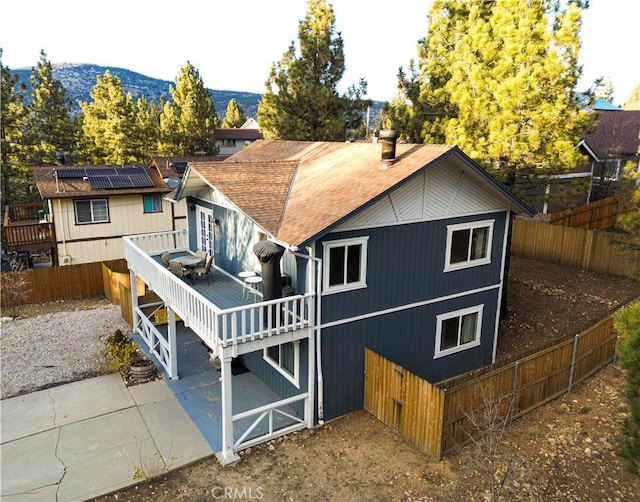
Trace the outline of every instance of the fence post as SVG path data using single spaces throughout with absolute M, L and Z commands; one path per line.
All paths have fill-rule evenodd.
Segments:
M 612 363 L 614 363 L 614 365 L 617 361 L 617 352 L 619 343 L 620 335 L 618 331 L 616 331 L 616 341 L 614 349 L 614 355 L 613 353 Z
M 572 389 L 574 374 L 576 360 L 577 350 L 578 339 L 579 335 L 575 335 L 574 340 L 570 370 L 569 380 L 567 393 L 571 393 Z
M 517 388 L 517 384 L 519 373 L 519 361 L 516 361 L 514 367 L 514 376 L 512 388 L 512 393 L 510 406 L 509 415 L 510 420 L 512 420 L 515 409 L 515 403 Z
M 440 461 L 444 458 L 445 444 L 445 435 L 444 416 L 444 412 L 446 403 L 447 395 L 447 388 L 442 389 L 442 390 L 442 405 L 440 411 L 440 417 L 439 417 L 441 428 L 441 434 L 440 449 L 438 457 Z

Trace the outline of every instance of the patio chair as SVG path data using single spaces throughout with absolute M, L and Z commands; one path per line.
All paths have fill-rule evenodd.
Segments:
M 202 250 L 198 250 L 195 252 L 195 256 L 199 257 L 201 259 L 201 263 L 198 265 L 205 265 L 205 264 L 208 254 L 206 251 Z
M 170 253 L 166 252 L 161 255 L 161 259 L 166 269 L 167 267 L 168 269 L 171 258 L 171 257 Z
M 212 279 L 209 275 L 213 260 L 213 255 L 207 255 L 204 266 L 200 265 L 197 266 L 192 269 L 193 273 L 197 275 L 199 278 L 205 276 L 208 282 Z
M 175 275 L 185 280 L 192 276 L 192 269 L 184 267 L 181 263 L 174 260 L 169 261 L 169 270 Z

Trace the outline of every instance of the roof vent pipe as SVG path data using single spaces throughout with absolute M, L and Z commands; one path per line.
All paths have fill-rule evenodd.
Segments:
M 382 147 L 381 162 L 380 169 L 383 170 L 387 169 L 391 166 L 396 155 L 396 142 L 398 135 L 395 130 L 383 130 L 379 132 L 379 137 Z
M 65 165 L 65 152 L 63 151 L 56 151 L 56 163 L 58 166 L 62 166 Z

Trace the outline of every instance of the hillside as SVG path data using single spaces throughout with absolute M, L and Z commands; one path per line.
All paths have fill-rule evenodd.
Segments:
M 73 104 L 72 112 L 76 114 L 80 112 L 79 101 L 89 101 L 91 91 L 96 83 L 96 77 L 104 75 L 105 71 L 109 70 L 112 75 L 119 77 L 122 83 L 125 93 L 131 92 L 135 99 L 143 95 L 150 101 L 159 101 L 161 96 L 169 97 L 169 85 L 175 85 L 176 82 L 157 79 L 124 68 L 98 66 L 93 64 L 52 64 L 54 78 L 61 82 Z M 261 94 L 226 90 L 211 90 L 217 114 L 223 117 L 229 100 L 235 98 L 247 116 L 256 117 L 258 103 L 261 98 Z M 17 70 L 11 69 L 12 73 L 16 73 L 27 88 L 26 96 L 29 100 L 31 93 L 30 78 L 31 68 L 22 68 Z
M 169 85 L 175 85 L 175 82 L 153 78 L 127 69 L 114 67 L 107 67 L 91 64 L 52 64 L 54 78 L 62 83 L 72 103 L 72 113 L 75 115 L 80 113 L 79 101 L 89 101 L 91 91 L 96 83 L 96 77 L 104 75 L 105 71 L 109 70 L 112 75 L 119 77 L 122 83 L 125 93 L 131 92 L 132 96 L 136 99 L 143 95 L 150 101 L 158 102 L 162 95 L 169 99 Z M 258 104 L 262 96 L 261 94 L 241 91 L 209 89 L 212 94 L 216 111 L 219 117 L 223 119 L 229 100 L 235 99 L 248 117 L 257 118 L 257 112 Z M 27 88 L 26 97 L 27 103 L 30 99 L 31 93 L 30 76 L 32 68 L 21 68 L 19 69 L 11 69 L 11 73 L 16 73 Z M 371 121 L 382 108 L 382 102 L 374 102 L 370 112 Z

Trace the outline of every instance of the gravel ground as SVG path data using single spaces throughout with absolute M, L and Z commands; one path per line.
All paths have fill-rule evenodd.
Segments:
M 70 311 L 51 313 L 14 319 L 4 318 L 1 324 L 0 347 L 1 391 L 0 399 L 4 399 L 33 391 L 98 375 L 100 373 L 98 360 L 94 355 L 103 345 L 104 338 L 119 329 L 126 333 L 130 328 L 121 316 L 119 307 L 108 303 L 97 303 L 99 305 Z

